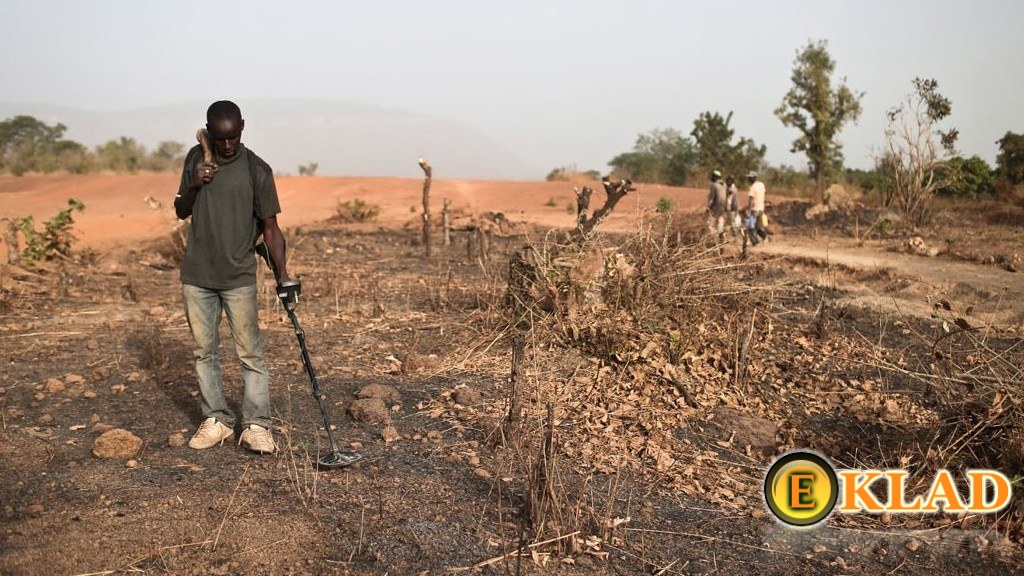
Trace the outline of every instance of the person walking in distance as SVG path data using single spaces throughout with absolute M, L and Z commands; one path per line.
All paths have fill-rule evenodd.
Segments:
M 726 199 L 727 195 L 726 187 L 722 180 L 722 173 L 718 170 L 713 170 L 709 177 L 711 181 L 709 192 L 707 210 L 708 228 L 711 233 L 717 233 L 719 242 L 724 241 L 724 235 L 725 217 L 727 209 Z
M 726 206 L 727 204 L 727 221 L 733 241 L 737 239 L 741 232 L 742 224 L 739 212 L 738 197 L 738 189 L 733 178 L 730 174 L 725 180 L 727 193 Z
M 289 280 L 286 266 L 284 239 L 275 215 L 281 212 L 272 170 L 269 165 L 242 144 L 241 137 L 245 124 L 238 106 L 231 101 L 216 101 L 208 107 L 206 126 L 213 153 L 213 162 L 204 161 L 203 146 L 194 146 L 186 156 L 174 208 L 179 219 L 190 219 L 187 244 L 180 272 L 185 313 L 194 341 L 194 357 L 201 397 L 201 408 L 204 419 L 188 443 L 193 449 L 208 449 L 234 437 L 235 417 L 223 394 L 218 349 L 222 311 L 226 314 L 236 352 L 241 363 L 244 393 L 239 444 L 256 453 L 274 453 L 277 448 L 271 432 L 271 413 L 268 370 L 264 361 L 263 338 L 258 326 L 254 242 L 260 233 L 279 272 L 278 283 Z
M 764 225 L 765 197 L 765 187 L 763 183 L 757 179 L 757 172 L 751 171 L 746 175 L 749 183 L 748 196 L 748 212 L 753 218 L 754 226 L 750 231 L 751 243 L 756 246 L 761 241 L 767 239 L 767 232 Z

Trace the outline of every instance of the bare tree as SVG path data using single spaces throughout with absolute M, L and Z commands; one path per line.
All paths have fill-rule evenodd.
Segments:
M 942 176 L 938 169 L 955 153 L 954 145 L 959 132 L 955 129 L 940 131 L 936 125 L 951 114 L 951 101 L 938 92 L 937 80 L 916 78 L 913 82 L 915 90 L 905 97 L 902 103 L 887 112 L 888 122 L 885 132 L 886 140 L 885 150 L 875 159 L 889 182 L 882 194 L 882 201 L 885 206 L 894 205 L 916 223 L 923 223 L 930 216 L 930 205 L 936 191 L 950 184 L 950 175 Z

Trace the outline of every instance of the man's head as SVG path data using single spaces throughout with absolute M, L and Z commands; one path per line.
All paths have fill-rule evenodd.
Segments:
M 710 178 L 712 182 L 716 182 L 720 180 L 722 176 L 721 172 L 718 170 L 713 170 L 710 174 Z
M 238 151 L 244 124 L 239 107 L 231 101 L 221 100 L 210 105 L 207 112 L 207 128 L 216 153 L 223 158 L 232 158 Z
M 756 182 L 758 174 L 755 171 L 751 171 L 747 173 L 747 178 L 750 183 Z
M 726 183 L 728 186 L 732 186 L 734 183 L 734 179 L 732 175 L 726 177 Z

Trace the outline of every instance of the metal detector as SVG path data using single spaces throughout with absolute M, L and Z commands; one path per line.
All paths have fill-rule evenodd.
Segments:
M 277 293 L 294 329 L 301 352 L 302 361 L 312 387 L 312 393 L 319 407 L 322 416 L 324 427 L 330 443 L 331 452 L 318 457 L 316 463 L 318 468 L 325 469 L 344 468 L 361 460 L 362 456 L 356 452 L 340 450 L 332 432 L 325 404 L 326 397 L 320 390 L 317 379 L 307 348 L 304 332 L 295 313 L 301 291 L 301 282 L 296 279 L 277 284 Z M 255 251 L 265 260 L 277 279 L 279 274 L 277 268 L 269 256 L 269 252 L 265 244 L 261 242 L 255 247 Z

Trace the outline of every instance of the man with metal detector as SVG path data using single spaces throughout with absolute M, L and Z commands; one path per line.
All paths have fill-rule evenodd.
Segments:
M 185 159 L 179 191 L 174 203 L 179 219 L 191 218 L 187 247 L 182 264 L 181 279 L 186 316 L 195 342 L 194 354 L 201 393 L 201 406 L 204 420 L 188 444 L 195 449 L 207 449 L 234 437 L 235 416 L 223 396 L 218 356 L 219 330 L 222 309 L 226 314 L 242 368 L 245 389 L 242 410 L 242 431 L 238 443 L 256 453 L 274 453 L 277 448 L 271 432 L 269 374 L 263 359 L 263 340 L 258 326 L 256 288 L 256 251 L 265 259 L 277 278 L 277 292 L 292 322 L 302 353 L 302 358 L 330 440 L 332 452 L 317 459 L 322 468 L 346 467 L 362 458 L 359 454 L 338 450 L 305 344 L 305 338 L 294 311 L 301 291 L 301 281 L 289 277 L 286 266 L 284 238 L 276 220 L 280 207 L 271 167 L 240 142 L 244 124 L 238 105 L 228 101 L 217 101 L 208 108 L 206 129 L 198 132 L 199 145 L 190 150 Z M 261 234 L 264 241 L 254 248 L 254 242 Z
M 185 159 L 179 190 L 174 202 L 176 213 L 181 220 L 191 217 L 186 248 L 180 274 L 185 312 L 195 343 L 194 354 L 204 420 L 188 443 L 193 449 L 207 449 L 234 437 L 235 415 L 224 398 L 218 354 L 219 328 L 222 312 L 226 314 L 242 369 L 244 388 L 240 444 L 256 453 L 274 453 L 277 447 L 272 436 L 268 370 L 263 359 L 263 341 L 257 319 L 256 270 L 253 241 L 261 232 L 279 272 L 278 283 L 290 281 L 286 268 L 284 240 L 276 219 L 280 209 L 271 167 L 240 143 L 245 122 L 237 105 L 229 101 L 217 101 L 208 108 L 206 129 L 198 133 L 200 144 L 189 151 Z

